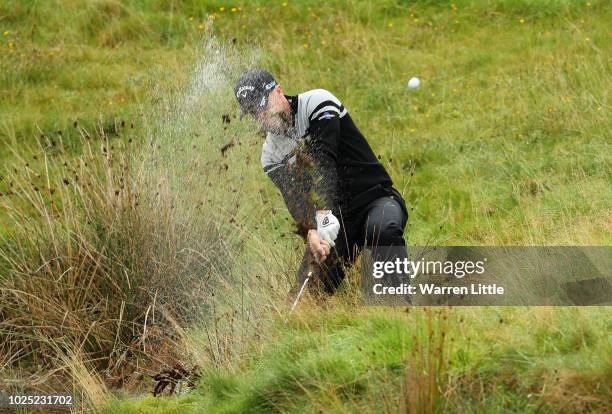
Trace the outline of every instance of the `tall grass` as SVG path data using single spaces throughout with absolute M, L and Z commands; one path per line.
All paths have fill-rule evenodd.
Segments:
M 197 391 L 182 399 L 148 399 L 113 405 L 113 411 L 168 410 L 338 412 L 346 411 L 415 412 L 498 410 L 604 411 L 609 407 L 609 312 L 605 309 L 583 310 L 484 309 L 410 312 L 359 309 L 357 278 L 351 276 L 341 295 L 322 305 L 306 298 L 285 326 L 287 293 L 303 247 L 292 233 L 291 219 L 258 165 L 261 138 L 252 124 L 237 122 L 231 85 L 241 70 L 257 63 L 270 68 L 290 94 L 317 87 L 328 88 L 343 101 L 407 199 L 412 214 L 406 236 L 410 244 L 605 244 L 610 238 L 609 137 L 606 24 L 610 11 L 605 2 L 517 1 L 496 2 L 333 2 L 242 5 L 235 11 L 221 2 L 184 2 L 180 8 L 173 2 L 4 2 L 0 9 L 8 35 L 1 38 L 2 90 L 0 144 L 0 377 L 21 389 L 65 386 L 66 375 L 92 410 L 111 397 L 106 387 L 152 387 L 148 376 L 179 365 L 203 376 Z M 411 75 L 421 76 L 424 87 L 409 93 L 404 85 Z M 219 40 L 207 29 L 214 20 Z M 306 14 L 313 24 L 308 30 L 302 24 Z
M 449 381 L 447 372 L 449 355 L 447 333 L 448 335 L 449 313 L 447 309 L 440 310 L 426 308 L 422 311 L 426 320 L 424 333 L 418 331 L 414 334 L 423 336 L 416 339 L 413 350 L 407 359 L 404 387 L 404 397 L 400 406 L 400 413 L 433 413 L 440 412 L 444 407 L 446 394 L 449 390 Z
M 170 206 L 149 197 L 134 181 L 132 160 L 125 150 L 129 140 L 111 139 L 103 132 L 93 134 L 83 131 L 84 155 L 75 159 L 67 156 L 59 139 L 54 145 L 48 140 L 42 142 L 38 153 L 44 169 L 39 172 L 26 166 L 24 159 L 9 177 L 12 195 L 5 207 L 12 224 L 0 250 L 3 262 L 0 284 L 0 304 L 3 358 L 14 363 L 24 360 L 48 372 L 56 368 L 57 351 L 77 348 L 96 370 L 105 371 L 108 379 L 123 380 L 116 377 L 131 354 L 148 355 L 152 343 L 173 335 L 157 308 L 163 304 L 187 320 L 193 311 L 192 292 L 210 290 L 210 281 L 194 277 L 196 269 L 208 269 L 209 264 L 199 260 L 185 261 L 180 255 L 185 242 L 180 224 L 172 221 Z M 221 247 L 206 244 L 211 258 L 222 259 Z M 206 237 L 214 237 L 214 224 L 202 227 L 202 243 Z M 189 240 L 189 249 L 202 248 Z
M 219 133 L 228 128 L 220 113 L 201 114 L 223 103 L 231 64 L 212 39 L 204 45 L 207 54 L 182 81 L 178 78 L 174 86 L 180 90 L 159 90 L 160 104 L 140 120 L 114 120 L 110 130 L 102 125 L 91 131 L 75 124 L 70 144 L 82 153 L 75 157 L 64 143 L 64 133 L 51 136 L 42 133 L 35 146 L 14 148 L 11 164 L 3 174 L 8 189 L 2 205 L 8 225 L 0 246 L 0 360 L 11 366 L 22 364 L 37 373 L 54 372 L 71 376 L 89 391 L 86 396 L 98 403 L 101 395 L 95 377 L 84 375 L 86 366 L 104 374 L 103 380 L 110 385 L 121 385 L 138 366 L 149 364 L 151 373 L 174 364 L 222 363 L 231 352 L 239 352 L 238 338 L 246 340 L 250 327 L 260 326 L 255 305 L 267 287 L 255 286 L 273 281 L 269 266 L 250 266 L 248 262 L 238 269 L 236 259 L 242 254 L 253 254 L 243 247 L 248 234 L 242 226 L 253 206 L 245 202 L 243 209 L 235 192 L 244 181 L 241 168 L 227 171 L 228 158 L 244 156 L 250 149 L 234 149 L 238 156 L 214 151 L 228 135 Z M 185 356 L 183 329 L 196 323 L 205 327 L 209 342 L 197 350 L 197 355 Z M 266 247 L 257 254 L 270 254 Z M 192 191 L 197 186 L 206 191 Z

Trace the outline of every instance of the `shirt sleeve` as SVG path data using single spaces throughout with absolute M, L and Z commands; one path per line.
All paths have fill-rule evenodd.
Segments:
M 311 150 L 317 174 L 314 181 L 315 204 L 317 210 L 324 209 L 330 209 L 337 215 L 338 200 L 338 182 L 337 171 L 338 149 L 340 133 L 339 110 L 334 107 L 327 107 L 330 108 L 322 112 L 316 112 L 311 115 L 309 132 L 311 137 Z

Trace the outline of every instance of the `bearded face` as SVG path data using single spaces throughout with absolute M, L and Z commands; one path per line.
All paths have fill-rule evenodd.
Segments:
M 291 114 L 285 111 L 281 111 L 273 114 L 268 113 L 264 113 L 255 117 L 256 121 L 260 123 L 264 131 L 279 135 L 288 136 L 292 136 L 293 127 Z

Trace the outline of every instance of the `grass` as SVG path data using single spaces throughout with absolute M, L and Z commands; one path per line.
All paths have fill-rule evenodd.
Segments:
M 100 117 L 134 118 L 151 104 L 151 78 L 170 85 L 194 58 L 194 44 L 201 33 L 199 27 L 212 12 L 217 33 L 225 39 L 237 38 L 238 45 L 265 44 L 264 64 L 275 72 L 290 94 L 316 86 L 330 89 L 346 103 L 356 121 L 390 169 L 397 186 L 404 190 L 411 206 L 410 239 L 419 245 L 429 241 L 463 243 L 549 243 L 590 244 L 609 243 L 609 147 L 605 137 L 610 135 L 607 94 L 609 65 L 605 58 L 607 25 L 605 3 L 505 1 L 494 6 L 486 2 L 425 4 L 380 3 L 377 7 L 352 2 L 340 11 L 334 3 L 312 4 L 309 17 L 318 24 L 309 31 L 269 22 L 296 18 L 300 3 L 276 6 L 252 4 L 232 13 L 230 5 L 212 2 L 200 8 L 192 4 L 179 8 L 161 2 L 156 8 L 136 1 L 125 5 L 110 1 L 87 4 L 82 14 L 68 21 L 61 18 L 82 7 L 80 2 L 63 2 L 61 7 L 5 3 L 3 12 L 9 34 L 3 38 L 3 88 L 6 99 L 2 99 L 4 159 L 10 156 L 6 149 L 11 143 L 67 127 L 78 119 L 86 128 L 96 125 Z M 116 25 L 118 42 L 105 43 L 103 24 L 84 24 L 95 15 Z M 423 89 L 410 94 L 404 85 L 412 74 L 423 78 Z M 348 62 L 359 61 L 359 70 Z M 9 40 L 16 46 L 7 49 Z
M 605 332 L 609 327 L 608 310 L 601 308 L 587 311 L 580 309 L 486 309 L 415 309 L 408 313 L 402 310 L 381 312 L 377 309 L 356 310 L 336 304 L 327 308 L 303 311 L 287 327 L 280 321 L 233 366 L 205 373 L 197 390 L 187 396 L 162 399 L 150 397 L 139 400 L 123 401 L 112 405 L 111 411 L 117 413 L 166 412 L 403 412 L 429 412 L 426 404 L 408 411 L 418 392 L 428 395 L 424 390 L 409 390 L 410 385 L 421 387 L 429 381 L 409 381 L 412 376 L 439 374 L 434 383 L 441 391 L 434 407 L 444 412 L 573 412 L 589 410 L 604 412 L 609 403 L 610 389 L 606 382 L 609 377 L 610 361 L 607 355 L 610 345 Z M 430 332 L 436 338 L 445 337 L 440 358 L 447 367 L 436 366 L 420 359 L 436 352 L 427 337 Z M 567 329 L 576 320 L 581 320 L 585 326 Z M 400 401 L 409 396 L 406 407 Z M 583 381 L 593 386 L 586 390 Z
M 319 86 L 331 90 L 345 105 L 405 196 L 411 215 L 405 237 L 410 244 L 487 245 L 609 245 L 611 232 L 609 62 L 609 1 L 432 1 L 229 3 L 218 1 L 66 1 L 6 1 L 0 4 L 0 310 L 0 379 L 16 389 L 52 389 L 54 381 L 71 383 L 84 407 L 115 412 L 368 411 L 398 412 L 606 412 L 610 406 L 610 311 L 606 308 L 498 308 L 403 310 L 358 307 L 355 282 L 330 303 L 303 305 L 287 326 L 285 297 L 302 249 L 279 195 L 261 172 L 258 155 L 261 141 L 252 124 L 236 122 L 237 106 L 229 90 L 242 69 L 256 64 L 269 68 L 290 95 Z M 201 371 L 199 387 L 186 396 L 138 399 L 131 394 L 105 408 L 111 390 L 123 387 L 136 393 L 151 385 L 147 377 L 178 364 Z M 422 88 L 410 92 L 405 85 L 412 75 L 422 79 Z

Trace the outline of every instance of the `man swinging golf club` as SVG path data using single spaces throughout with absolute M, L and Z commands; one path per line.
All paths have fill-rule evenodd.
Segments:
M 348 111 L 332 93 L 323 89 L 315 89 L 293 96 L 285 95 L 281 86 L 268 71 L 256 69 L 244 72 L 235 86 L 234 92 L 241 109 L 241 120 L 247 113 L 268 133 L 262 149 L 261 159 L 263 170 L 280 191 L 297 227 L 297 233 L 306 241 L 307 246 L 298 275 L 297 289 L 301 295 L 308 278 L 312 279 L 309 288 L 311 292 L 334 293 L 344 278 L 346 266 L 351 265 L 363 247 L 390 246 L 399 247 L 401 259 L 407 256 L 403 234 L 408 214 L 403 198 L 393 186 L 392 180 L 353 121 Z

